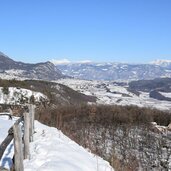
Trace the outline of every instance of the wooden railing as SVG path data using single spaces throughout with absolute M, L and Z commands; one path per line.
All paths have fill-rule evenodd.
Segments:
M 27 113 L 25 112 L 14 124 L 8 131 L 8 135 L 1 144 L 0 147 L 0 161 L 7 147 L 14 138 L 14 148 L 13 167 L 15 171 L 24 171 L 23 160 L 24 159 L 28 159 L 30 158 L 29 143 L 33 141 L 34 125 L 34 110 L 35 110 L 33 105 L 29 105 L 29 113 Z M 22 132 L 21 128 L 21 125 L 23 125 L 24 129 Z M 1 114 L 4 115 L 9 115 L 11 119 L 11 117 L 10 114 Z

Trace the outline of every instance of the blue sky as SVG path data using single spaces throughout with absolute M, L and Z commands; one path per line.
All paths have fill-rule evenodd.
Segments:
M 33 63 L 55 59 L 59 60 L 64 58 L 73 61 L 90 60 L 99 62 L 100 61 L 111 61 L 137 63 L 143 63 L 155 60 L 156 59 L 171 59 L 171 0 L 24 0 L 0 0 L 0 50 L 15 60 Z

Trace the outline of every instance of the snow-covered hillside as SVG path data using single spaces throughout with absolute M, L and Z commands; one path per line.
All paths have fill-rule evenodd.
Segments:
M 19 104 L 23 104 L 30 103 L 31 98 L 34 98 L 34 102 L 46 101 L 48 100 L 47 96 L 46 96 L 43 94 L 39 92 L 35 92 L 30 90 L 21 88 L 13 87 L 6 88 L 0 87 L 0 104 L 15 104 L 15 105 Z
M 24 160 L 24 171 L 55 171 L 57 170 L 62 171 L 115 171 L 111 167 L 108 162 L 97 156 L 89 152 L 85 149 L 77 144 L 67 137 L 60 131 L 55 128 L 49 127 L 42 124 L 37 121 L 35 123 L 35 128 L 34 141 L 30 145 L 30 160 Z M 7 135 L 7 131 L 13 123 L 13 121 L 8 121 L 6 117 L 0 116 L 0 144 Z M 11 163 L 11 159 L 13 152 L 13 145 L 11 144 L 6 151 L 4 157 L 1 162 L 1 166 L 8 168 Z
M 110 81 L 89 81 L 85 80 L 69 79 L 62 79 L 57 82 L 68 86 L 74 89 L 75 90 L 87 95 L 92 95 L 97 97 L 97 103 L 102 104 L 108 104 L 127 105 L 135 105 L 141 107 L 145 107 L 156 108 L 162 110 L 170 110 L 171 108 L 171 103 L 168 101 L 162 101 L 154 99 L 149 97 L 149 93 L 145 92 L 140 92 L 139 91 L 140 95 L 137 95 L 127 90 L 127 85 L 121 85 L 118 83 Z

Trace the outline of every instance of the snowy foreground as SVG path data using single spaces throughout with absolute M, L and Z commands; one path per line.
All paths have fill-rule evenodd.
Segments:
M 62 171 L 115 171 L 111 167 L 108 162 L 97 156 L 92 154 L 82 147 L 77 144 L 73 141 L 67 137 L 60 131 L 55 128 L 49 127 L 42 124 L 35 120 L 35 129 L 36 133 L 34 135 L 34 141 L 30 145 L 30 160 L 24 160 L 24 170 L 27 171 L 57 171 L 55 170 Z M 4 119 L 5 118 L 0 117 L 0 144 L 6 136 L 8 130 L 13 123 L 13 121 L 9 121 Z M 13 153 L 13 145 L 10 145 L 6 151 L 3 159 L 1 162 L 1 166 L 4 166 L 8 168 L 11 163 L 11 157 Z
M 2 142 L 6 137 L 8 135 L 8 131 L 10 127 L 14 124 L 15 120 L 8 120 L 8 116 L 0 116 L 0 143 L 2 143 Z M 12 141 L 8 147 L 7 147 L 6 151 L 5 151 L 1 161 L 0 162 L 0 166 L 4 167 L 9 169 L 11 167 L 12 163 L 12 159 L 14 151 L 13 144 L 13 143 Z
M 36 121 L 36 133 L 34 136 L 34 141 L 31 145 L 31 160 L 26 160 L 24 163 L 25 171 L 57 171 L 55 170 L 64 171 L 111 171 L 113 170 L 110 166 L 108 162 L 104 161 L 102 158 L 98 157 L 93 154 L 90 153 L 82 147 L 77 144 L 67 137 L 60 131 L 55 128 L 49 127 L 42 124 Z

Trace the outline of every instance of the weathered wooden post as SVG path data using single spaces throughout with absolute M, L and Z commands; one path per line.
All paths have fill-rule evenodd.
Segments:
M 33 105 L 29 105 L 29 109 L 30 121 L 29 130 L 30 138 L 30 142 L 34 141 L 33 140 L 34 126 L 34 116 L 35 118 L 34 114 L 35 116 L 34 110 L 34 106 Z
M 22 138 L 20 125 L 17 123 L 15 123 L 13 127 L 14 135 L 14 155 L 15 153 L 14 157 L 15 163 L 14 169 L 15 167 L 15 171 L 24 171 L 23 161 L 23 157 L 22 142 Z
M 35 122 L 34 124 L 35 118 L 35 105 L 32 105 L 32 112 L 33 118 L 32 116 L 33 128 L 33 133 L 34 135 L 35 127 Z
M 29 128 L 30 120 L 29 113 L 24 113 L 24 159 L 29 159 L 30 155 L 29 146 Z

